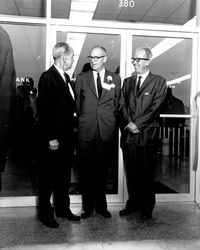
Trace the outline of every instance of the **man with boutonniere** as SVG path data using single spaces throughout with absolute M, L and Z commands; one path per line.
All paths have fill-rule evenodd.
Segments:
M 149 69 L 152 58 L 152 53 L 150 49 L 146 48 L 138 48 L 135 52 L 134 57 L 130 58 L 135 69 L 135 74 L 132 76 L 124 79 L 120 101 L 119 121 L 121 132 L 121 146 L 123 153 L 124 163 L 128 194 L 128 200 L 126 204 L 126 208 L 120 211 L 120 216 L 125 216 L 137 212 L 139 212 L 141 219 L 147 220 L 152 218 L 152 214 L 155 203 L 154 176 L 155 172 L 159 127 L 158 120 L 160 111 L 167 92 L 166 80 L 161 76 L 151 73 Z
M 111 218 L 111 213 L 107 210 L 106 191 L 106 187 L 108 168 L 111 161 L 111 156 L 113 141 L 117 131 L 116 120 L 118 113 L 118 104 L 121 87 L 121 79 L 119 75 L 109 71 L 104 67 L 107 60 L 107 56 L 106 49 L 100 46 L 96 46 L 91 49 L 88 59 L 92 69 L 77 76 L 75 89 L 77 113 L 78 117 L 80 160 L 80 178 L 82 190 L 82 206 L 83 212 L 80 216 L 84 219 L 92 216 L 94 211 L 101 216 L 105 218 Z

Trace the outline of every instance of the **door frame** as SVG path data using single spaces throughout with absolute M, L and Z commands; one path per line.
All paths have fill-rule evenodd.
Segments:
M 138 24 L 101 21 L 93 21 L 88 24 L 82 24 L 78 22 L 75 23 L 71 21 L 63 19 L 54 19 L 47 18 L 47 20 L 37 21 L 30 18 L 25 18 L 21 19 L 14 17 L 10 17 L 6 19 L 3 16 L 0 21 L 16 22 L 21 23 L 41 23 L 46 26 L 46 69 L 51 65 L 51 50 L 54 43 L 55 45 L 55 32 L 58 30 L 64 30 L 70 32 L 89 32 L 101 34 L 117 34 L 121 36 L 120 74 L 123 82 L 124 77 L 130 76 L 130 69 L 128 65 L 128 56 L 132 54 L 132 41 L 131 39 L 132 35 L 173 37 L 180 38 L 191 38 L 193 42 L 192 57 L 192 76 L 190 104 L 191 104 L 191 115 L 187 116 L 186 117 L 191 119 L 190 152 L 190 194 L 161 194 L 157 195 L 157 201 L 195 201 L 200 202 L 200 175 L 199 162 L 197 167 L 197 171 L 192 170 L 195 156 L 195 143 L 194 145 L 195 132 L 200 128 L 196 126 L 197 117 L 194 103 L 194 99 L 199 88 L 197 83 L 200 78 L 197 71 L 200 55 L 198 48 L 200 48 L 200 42 L 198 41 L 199 29 L 179 26 L 146 24 Z M 124 203 L 127 198 L 126 182 L 124 176 L 122 152 L 119 147 L 119 155 L 118 190 L 118 195 L 107 195 L 108 203 L 111 204 L 116 204 Z M 37 203 L 37 199 L 34 195 L 29 197 L 0 197 L 0 207 L 25 206 L 35 206 Z M 78 195 L 71 195 L 71 204 L 81 204 L 81 197 Z M 200 154 L 200 150 L 198 150 L 198 157 Z
M 129 30 L 127 34 L 127 56 L 132 55 L 132 36 L 156 37 L 171 38 L 178 38 L 182 39 L 187 38 L 192 39 L 192 54 L 191 73 L 192 77 L 191 78 L 191 85 L 190 104 L 190 108 L 191 112 L 190 115 L 161 115 L 161 117 L 175 117 L 190 118 L 190 154 L 189 152 L 190 157 L 189 161 L 190 161 L 190 189 L 189 187 L 190 193 L 162 194 L 156 194 L 157 201 L 163 202 L 176 201 L 194 201 L 196 200 L 195 196 L 196 192 L 195 193 L 196 183 L 196 171 L 194 170 L 195 158 L 195 132 L 197 131 L 196 124 L 197 117 L 194 102 L 194 98 L 197 92 L 197 76 L 198 72 L 197 67 L 197 62 L 198 56 L 196 52 L 198 47 L 198 35 L 196 34 L 185 32 L 166 31 L 150 30 L 135 30 L 131 31 Z M 130 64 L 125 64 L 127 65 L 126 70 L 126 75 L 129 76 L 131 75 L 131 69 Z M 126 59 L 127 63 L 131 59 L 127 57 Z
M 88 34 L 88 33 L 92 34 L 115 35 L 119 35 L 120 37 L 120 75 L 122 79 L 124 78 L 125 74 L 125 66 L 124 62 L 126 57 L 126 47 L 127 41 L 126 43 L 127 34 L 125 30 L 119 29 L 113 29 L 107 28 L 107 29 L 99 27 L 91 27 L 75 26 L 77 27 L 65 25 L 67 26 L 64 26 L 57 25 L 52 27 L 51 32 L 51 39 L 50 50 L 51 52 L 53 47 L 56 43 L 56 32 L 60 31 L 64 32 L 73 33 Z M 118 193 L 116 194 L 108 194 L 106 195 L 108 204 L 109 203 L 123 203 L 124 201 L 124 181 L 123 164 L 122 153 L 120 149 L 119 148 L 118 155 Z M 70 198 L 71 203 L 81 203 L 81 196 L 79 195 L 71 195 Z M 53 63 L 52 59 L 51 59 L 47 57 L 47 60 L 46 65 L 50 65 L 47 68 Z M 73 48 L 73 43 L 72 46 Z M 120 139 L 120 134 L 119 137 Z

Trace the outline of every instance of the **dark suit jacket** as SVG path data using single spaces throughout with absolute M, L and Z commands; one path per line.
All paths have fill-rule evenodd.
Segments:
M 73 134 L 73 115 L 75 111 L 75 103 L 69 91 L 68 85 L 65 82 L 55 67 L 56 66 L 52 66 L 41 75 L 38 86 L 38 93 L 37 102 L 38 116 L 40 136 L 40 139 L 47 143 L 51 140 L 58 139 L 59 143 L 64 137 L 68 144 L 72 144 Z
M 121 80 L 120 76 L 116 74 L 106 70 L 105 75 L 104 81 L 107 85 L 103 89 L 102 94 L 100 100 L 98 99 L 95 87 L 93 73 L 91 70 L 77 76 L 75 88 L 76 88 L 76 103 L 78 115 L 79 123 L 79 139 L 85 141 L 89 141 L 93 139 L 95 135 L 97 128 L 99 128 L 100 134 L 102 140 L 107 142 L 112 140 L 116 127 L 116 120 L 118 112 L 118 104 L 120 94 L 121 86 Z
M 136 92 L 136 75 L 129 77 L 124 80 L 120 101 L 120 105 L 119 120 L 122 134 L 121 139 L 121 143 L 132 143 L 136 145 L 149 145 L 155 143 L 154 138 L 155 140 L 158 130 L 158 125 L 157 120 L 163 102 L 167 93 L 166 80 L 162 77 L 158 75 L 155 75 L 150 72 L 137 93 Z M 136 124 L 137 128 L 142 132 L 138 134 L 134 134 L 124 129 L 131 121 Z
M 4 168 L 6 157 L 8 152 L 9 142 L 10 133 L 15 125 L 17 108 L 16 84 L 16 78 L 14 65 L 13 52 L 11 43 L 8 35 L 0 26 L 0 170 Z

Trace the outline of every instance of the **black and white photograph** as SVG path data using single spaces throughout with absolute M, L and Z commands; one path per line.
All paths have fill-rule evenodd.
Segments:
M 138 250 L 192 250 L 200 249 L 200 83 L 200 0 L 0 0 L 0 249 L 5 250 L 80 250 L 84 249 L 91 250 L 131 249 Z

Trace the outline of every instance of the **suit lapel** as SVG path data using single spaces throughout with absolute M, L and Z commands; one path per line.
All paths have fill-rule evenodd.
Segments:
M 136 95 L 137 95 L 136 90 L 136 81 L 137 77 L 135 75 L 130 78 L 126 92 L 127 97 L 128 99 L 131 103 L 133 102 Z
M 138 93 L 142 91 L 149 83 L 149 81 L 150 83 L 153 77 L 152 73 L 149 73 L 145 80 L 144 81 L 138 92 Z
M 93 73 L 93 71 L 89 71 L 87 75 L 87 82 L 90 88 L 96 97 L 98 98 L 95 86 L 94 78 Z M 101 81 L 106 83 L 108 82 L 107 79 L 108 75 L 110 75 L 110 72 L 109 71 L 105 69 L 105 74 L 104 79 L 101 79 Z M 102 99 L 106 92 L 105 88 L 102 88 L 102 92 L 100 100 Z
M 104 79 L 102 79 L 102 83 L 103 82 L 107 83 L 107 81 L 108 83 L 107 78 L 109 74 L 109 71 L 105 69 L 105 72 Z M 102 88 L 102 94 L 100 99 L 102 99 L 104 95 L 106 92 L 105 88 Z
M 132 93 L 134 94 L 132 95 L 134 95 L 138 94 L 136 92 L 136 85 L 137 81 L 136 83 L 137 79 L 137 76 L 135 75 L 134 74 L 130 80 L 131 81 L 131 85 L 130 83 L 131 88 L 129 92 Z

